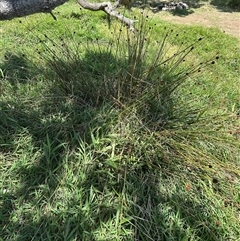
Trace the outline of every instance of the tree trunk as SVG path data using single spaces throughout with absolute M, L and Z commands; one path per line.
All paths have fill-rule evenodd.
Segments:
M 21 17 L 41 12 L 50 12 L 56 7 L 63 4 L 69 0 L 0 0 L 0 20 L 10 20 L 17 17 Z

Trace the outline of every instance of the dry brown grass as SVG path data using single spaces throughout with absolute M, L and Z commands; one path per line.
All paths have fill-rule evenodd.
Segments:
M 234 11 L 236 12 L 226 11 L 222 11 L 211 5 L 207 3 L 204 4 L 198 8 L 190 9 L 194 12 L 187 15 L 181 15 L 173 14 L 170 12 L 161 11 L 154 14 L 155 16 L 158 15 L 163 20 L 169 21 L 175 23 L 191 25 L 203 25 L 207 27 L 216 27 L 220 29 L 226 33 L 234 36 L 240 39 L 240 12 Z

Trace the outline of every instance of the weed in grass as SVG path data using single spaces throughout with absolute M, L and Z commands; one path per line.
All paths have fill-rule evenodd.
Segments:
M 111 180 L 115 175 L 116 182 L 99 176 L 97 190 L 102 193 L 107 181 L 112 184 L 112 188 L 118 193 L 123 192 L 123 185 L 119 185 L 119 180 L 125 183 L 135 171 L 144 173 L 148 170 L 162 170 L 172 178 L 178 175 L 189 179 L 195 182 L 200 178 L 215 183 L 215 169 L 224 171 L 224 165 L 221 161 L 222 154 L 216 154 L 216 145 L 224 145 L 225 150 L 228 144 L 215 133 L 222 119 L 216 119 L 214 123 L 205 117 L 201 118 L 204 113 L 198 108 L 188 108 L 191 101 L 184 99 L 184 104 L 179 101 L 178 89 L 194 74 L 198 73 L 208 65 L 213 65 L 219 57 L 194 65 L 188 65 L 185 60 L 194 49 L 194 45 L 201 41 L 201 37 L 193 44 L 181 47 L 176 50 L 169 45 L 172 36 L 176 37 L 172 31 L 167 31 L 162 42 L 155 44 L 161 48 L 155 47 L 148 39 L 151 35 L 151 28 L 141 25 L 140 30 L 135 36 L 121 30 L 115 41 L 102 43 L 97 39 L 82 47 L 86 51 L 77 49 L 71 50 L 69 45 L 64 45 L 64 50 L 55 50 L 66 53 L 63 59 L 59 59 L 60 54 L 54 54 L 54 58 L 47 58 L 58 77 L 57 80 L 60 84 L 56 90 L 66 96 L 73 96 L 86 106 L 100 107 L 107 104 L 118 109 L 118 118 L 102 132 L 102 126 L 99 122 L 99 117 L 106 121 L 107 115 L 102 114 L 93 119 L 90 123 L 90 129 L 95 130 L 91 135 L 91 140 L 94 150 L 94 156 L 99 161 L 100 168 Z M 156 229 L 154 235 L 148 231 L 153 230 L 149 221 L 150 216 L 157 217 L 152 214 L 148 214 L 143 211 L 135 216 L 135 210 L 131 223 L 136 229 L 136 236 L 151 240 L 157 240 L 161 237 L 168 239 L 171 235 L 175 238 L 180 229 L 189 229 L 188 237 L 204 239 L 217 240 L 219 236 L 214 233 L 221 233 L 213 228 L 208 229 L 208 223 L 201 226 L 201 232 L 189 228 L 188 224 L 180 220 L 185 210 L 181 194 L 177 194 L 174 204 L 181 203 L 175 219 L 182 223 L 182 227 L 174 226 L 170 228 L 165 227 L 165 231 Z M 133 206 L 141 209 L 145 202 L 138 204 L 134 199 Z M 207 169 L 209 162 L 216 167 L 213 171 Z M 126 168 L 130 173 L 128 177 L 124 176 Z M 152 211 L 152 206 L 142 209 Z M 149 57 L 147 53 L 156 52 Z M 208 216 L 197 217 L 202 220 Z M 163 222 L 170 224 L 170 219 Z M 195 209 L 194 204 L 187 203 Z M 212 223 L 211 217 L 207 222 Z M 152 193 L 159 193 L 155 189 Z M 187 235 L 183 232 L 183 239 Z M 205 211 L 212 213 L 211 209 Z M 194 222 L 190 217 L 189 222 Z M 216 191 L 222 193 L 222 189 Z M 162 202 L 158 200 L 152 203 Z M 153 220 L 154 224 L 159 221 Z M 208 129 L 206 123 L 210 124 Z M 147 224 L 151 226 L 146 229 Z M 151 198 L 151 194 L 146 194 Z M 172 214 L 162 214 L 167 216 Z M 145 224 L 141 224 L 140 219 Z
M 177 44 L 176 32 L 166 28 L 162 38 L 157 42 L 152 39 L 156 30 L 141 20 L 137 33 L 133 34 L 122 28 L 107 40 L 100 38 L 89 41 L 81 40 L 74 32 L 71 38 L 62 36 L 58 39 L 46 31 L 41 37 L 42 41 L 36 48 L 40 51 L 33 63 L 37 63 L 42 74 L 41 93 L 37 95 L 37 90 L 33 88 L 36 83 L 27 83 L 28 88 L 36 92 L 25 92 L 35 97 L 18 98 L 27 84 L 19 82 L 14 96 L 9 100 L 6 96 L 11 90 L 11 82 L 1 98 L 1 150 L 3 158 L 0 167 L 4 177 L 1 183 L 1 207 L 3 215 L 1 221 L 1 236 L 9 240 L 198 240 L 237 240 L 240 234 L 238 229 L 239 181 L 239 158 L 236 154 L 240 144 L 225 131 L 236 121 L 221 115 L 215 116 L 213 111 L 203 106 L 186 91 L 188 85 L 195 89 L 196 76 L 204 74 L 204 67 L 211 68 L 212 58 L 195 63 L 195 48 L 202 45 L 197 36 L 195 43 Z M 28 66 L 34 66 L 29 60 Z

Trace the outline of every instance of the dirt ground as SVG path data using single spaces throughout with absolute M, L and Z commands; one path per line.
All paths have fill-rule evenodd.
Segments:
M 205 4 L 197 8 L 190 8 L 188 12 L 188 14 L 177 15 L 170 12 L 162 11 L 155 13 L 156 14 L 163 20 L 181 24 L 196 25 L 202 25 L 210 27 L 217 27 L 226 33 L 234 36 L 240 39 L 240 12 L 234 11 L 236 12 L 226 11 L 220 10 L 213 6 L 209 4 Z

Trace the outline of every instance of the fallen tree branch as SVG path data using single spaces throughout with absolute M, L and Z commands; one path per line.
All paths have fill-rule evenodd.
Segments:
M 68 1 L 69 0 L 0 0 L 0 21 L 6 20 L 10 20 L 14 18 L 21 17 L 33 14 L 42 12 L 47 13 L 51 13 L 52 10 Z M 108 15 L 116 18 L 128 26 L 130 30 L 134 30 L 134 23 L 137 21 L 128 18 L 116 11 L 116 5 L 112 5 L 110 2 L 94 3 L 89 2 L 85 0 L 76 0 L 81 6 L 83 8 L 92 11 L 104 11 Z
M 44 12 L 45 13 L 51 12 L 53 9 L 63 4 L 69 0 L 0 0 L 0 20 L 10 20 L 14 18 L 21 17 L 22 17 L 36 13 Z
M 78 3 L 85 9 L 87 9 L 93 11 L 99 11 L 99 10 L 103 11 L 108 15 L 116 18 L 124 23 L 128 26 L 131 31 L 134 31 L 134 23 L 138 20 L 133 20 L 128 18 L 116 11 L 116 6 L 114 6 L 109 2 L 95 3 L 91 3 L 85 0 L 77 0 Z

